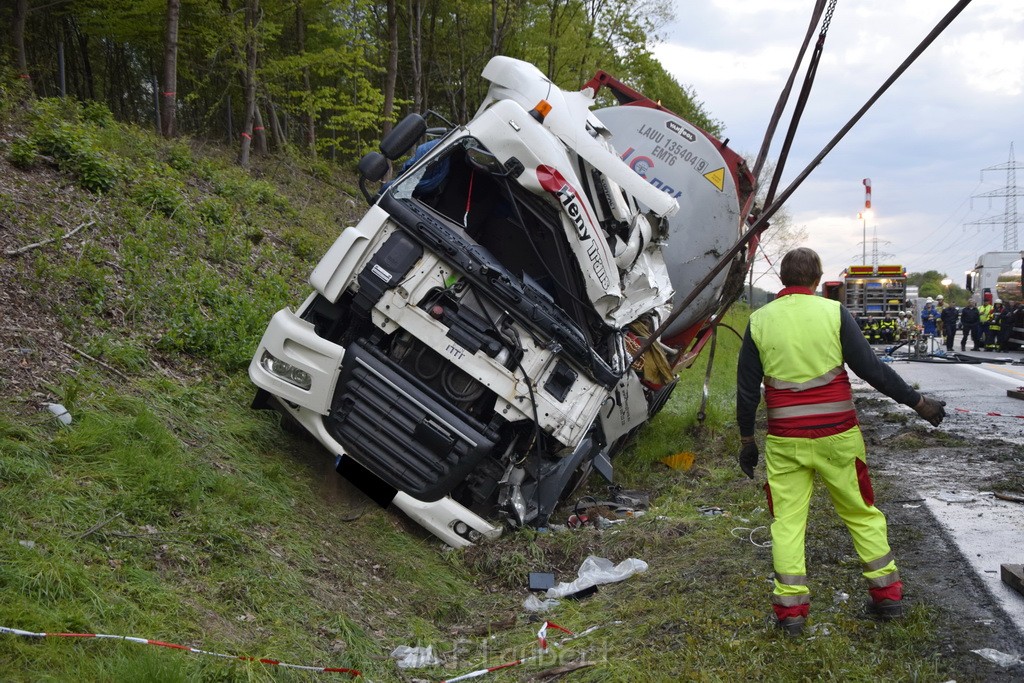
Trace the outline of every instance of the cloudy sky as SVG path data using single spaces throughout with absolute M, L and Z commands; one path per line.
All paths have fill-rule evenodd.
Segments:
M 1005 198 L 971 198 L 982 193 L 1002 192 L 1007 185 L 1006 170 L 981 172 L 986 167 L 1007 165 L 1012 142 L 1018 165 L 1016 186 L 1024 186 L 1024 4 L 1019 0 L 973 0 L 808 177 L 787 203 L 794 224 L 808 230 L 807 245 L 822 254 L 826 280 L 836 276 L 848 265 L 861 262 L 865 225 L 856 215 L 864 208 L 863 178 L 871 178 L 874 217 L 866 222 L 868 263 L 877 249 L 879 263 L 900 263 L 912 273 L 938 269 L 960 284 L 980 253 L 1004 249 Z M 676 18 L 655 53 L 680 82 L 692 85 L 708 110 L 723 123 L 732 148 L 754 157 L 809 22 L 812 0 L 735 1 L 676 2 Z M 779 189 L 789 184 L 956 3 L 952 0 L 839 0 L 814 85 Z M 786 112 L 770 156 L 775 159 L 789 121 Z M 778 279 L 770 271 L 757 283 L 765 289 L 777 289 Z M 1019 227 L 1015 249 L 1024 249 L 1024 224 Z M 1018 218 L 1024 221 L 1024 196 L 1017 200 Z M 968 225 L 993 218 L 995 225 Z M 755 273 L 769 270 L 762 260 Z

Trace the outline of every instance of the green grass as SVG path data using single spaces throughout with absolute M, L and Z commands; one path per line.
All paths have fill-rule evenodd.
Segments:
M 4 153 L 0 219 L 19 228 L 17 245 L 60 236 L 76 225 L 97 219 L 68 245 L 36 250 L 8 264 L 27 301 L 53 314 L 62 339 L 104 366 L 75 353 L 70 371 L 49 373 L 47 385 L 4 392 L 0 414 L 0 625 L 39 632 L 96 632 L 159 639 L 207 650 L 307 665 L 355 667 L 375 681 L 438 679 L 536 654 L 536 623 L 521 610 L 528 571 L 552 571 L 570 581 L 587 555 L 645 559 L 651 569 L 580 602 L 565 601 L 550 618 L 569 629 L 602 628 L 547 657 L 487 678 L 499 682 L 583 658 L 594 663 L 569 675 L 574 681 L 700 680 L 945 680 L 951 676 L 937 656 L 932 613 L 917 605 L 906 622 L 883 627 L 859 618 L 860 570 L 844 527 L 828 511 L 813 517 L 807 542 L 816 599 L 812 623 L 829 631 L 789 642 L 767 627 L 770 551 L 750 542 L 746 531 L 769 524 L 762 490 L 738 472 L 734 402 L 737 335 L 720 327 L 703 420 L 699 419 L 708 352 L 688 370 L 665 408 L 615 464 L 618 484 L 652 493 L 652 510 L 607 531 L 508 532 L 500 540 L 461 551 L 446 550 L 409 521 L 371 506 L 355 520 L 330 491 L 336 477 L 325 454 L 281 431 L 275 419 L 247 408 L 253 393 L 244 368 L 272 312 L 300 300 L 311 264 L 360 209 L 350 177 L 285 156 L 254 160 L 253 176 L 232 166 L 230 151 L 186 141 L 167 142 L 115 122 L 101 111 L 46 100 L 14 123 L 19 142 Z M 0 634 L 0 670 L 5 681 L 324 680 L 321 675 L 111 640 L 26 639 Z M 406 674 L 387 657 L 396 645 L 432 645 L 447 666 Z M 37 345 L 24 333 L 25 361 L 43 366 L 62 345 Z M 44 400 L 61 402 L 75 419 L 66 429 L 38 406 Z M 672 470 L 660 460 L 683 450 L 695 453 L 693 468 Z M 95 187 L 84 174 L 110 167 L 110 186 Z M 737 305 L 724 322 L 741 332 L 748 311 Z M 831 508 L 820 492 L 812 503 L 818 512 Z M 589 492 L 601 497 L 606 487 L 594 479 Z M 720 507 L 724 515 L 701 515 L 703 506 Z M 837 591 L 854 597 L 833 604 Z

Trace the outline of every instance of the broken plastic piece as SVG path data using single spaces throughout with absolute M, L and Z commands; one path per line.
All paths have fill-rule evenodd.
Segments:
M 52 413 L 53 413 L 63 425 L 68 426 L 72 424 L 72 418 L 69 412 L 63 405 L 54 403 L 44 403 L 43 405 Z
M 660 461 L 673 469 L 684 471 L 689 470 L 693 465 L 695 457 L 694 453 L 689 451 L 685 451 L 666 457 Z
M 1019 664 L 1024 663 L 1024 659 L 1015 654 L 1009 654 L 990 648 L 983 648 L 970 651 L 977 654 L 983 658 L 1000 666 L 1005 668 Z
M 391 652 L 390 656 L 397 660 L 397 666 L 402 669 L 409 668 L 418 668 L 437 665 L 442 662 L 432 653 L 432 646 L 420 647 L 398 646 Z

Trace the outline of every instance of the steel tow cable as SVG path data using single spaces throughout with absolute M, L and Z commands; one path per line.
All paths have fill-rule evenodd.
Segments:
M 956 17 L 972 0 L 960 0 L 939 22 L 917 47 L 814 158 L 771 205 L 767 207 L 741 236 L 733 246 L 723 254 L 719 261 L 691 291 L 683 301 L 640 346 L 620 376 L 624 375 L 630 365 L 642 356 L 695 299 L 714 279 L 753 236 L 761 231 L 771 217 L 797 189 L 811 172 L 862 117 L 866 112 Z

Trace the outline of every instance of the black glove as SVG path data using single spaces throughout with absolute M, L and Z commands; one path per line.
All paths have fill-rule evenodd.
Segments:
M 748 478 L 754 479 L 754 469 L 758 462 L 759 449 L 754 441 L 742 445 L 738 458 L 739 467 Z
M 936 427 L 941 423 L 945 416 L 944 406 L 945 402 L 926 397 L 922 394 L 919 403 L 913 408 L 920 416 L 931 424 Z

